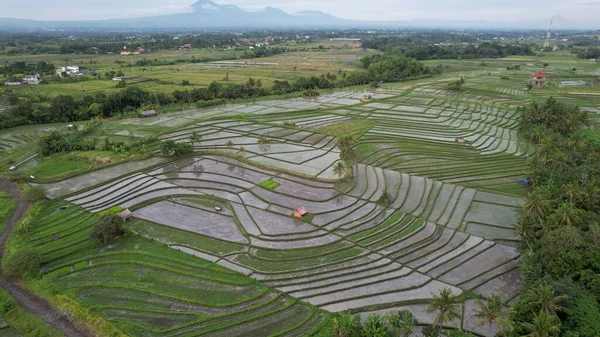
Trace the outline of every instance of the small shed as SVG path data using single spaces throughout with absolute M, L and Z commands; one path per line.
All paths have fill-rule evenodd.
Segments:
M 124 220 L 122 221 L 127 221 L 128 219 L 133 218 L 133 214 L 129 209 L 125 209 L 118 214 L 120 218 Z
M 148 111 L 144 111 L 139 114 L 139 117 L 142 118 L 154 117 L 158 116 L 158 113 L 154 110 L 146 110 Z
M 307 209 L 303 206 L 300 206 L 294 210 L 294 217 L 299 218 L 301 218 L 308 213 Z
M 544 86 L 546 86 L 547 82 L 547 80 L 546 76 L 543 72 L 539 71 L 537 73 L 533 74 L 529 82 L 531 85 L 539 87 Z

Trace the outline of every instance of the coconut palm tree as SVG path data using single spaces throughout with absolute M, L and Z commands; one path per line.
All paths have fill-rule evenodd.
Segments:
M 541 284 L 528 290 L 525 294 L 525 298 L 528 302 L 528 306 L 532 308 L 540 308 L 540 314 L 544 313 L 560 322 L 557 312 L 564 312 L 568 310 L 561 304 L 569 299 L 569 297 L 565 295 L 556 295 L 554 290 L 550 284 Z
M 488 331 L 490 331 L 493 324 L 499 326 L 503 318 L 508 316 L 503 307 L 503 302 L 501 296 L 498 294 L 493 294 L 490 299 L 485 302 L 478 300 L 477 305 L 474 316 L 480 321 L 477 327 L 487 325 L 488 327 Z
M 534 216 L 539 219 L 543 218 L 545 215 L 547 210 L 548 202 L 538 191 L 533 191 L 535 192 L 529 193 L 529 202 L 524 205 L 523 207 L 525 211 L 526 215 Z
M 342 177 L 346 174 L 348 169 L 346 165 L 343 161 L 338 161 L 333 167 L 333 171 L 338 177 L 338 179 L 342 179 Z
M 358 333 L 360 326 L 360 320 L 357 315 L 352 314 L 348 312 L 341 312 L 334 316 L 332 320 L 331 331 L 332 337 L 350 337 L 355 335 Z
M 234 146 L 234 145 L 233 141 L 229 140 L 226 144 L 226 146 L 230 148 Z
M 544 312 L 541 312 L 537 315 L 536 315 L 532 323 L 527 322 L 519 323 L 525 330 L 529 332 L 528 334 L 522 337 L 546 337 L 553 336 L 560 332 L 560 328 L 561 326 L 560 321 L 558 321 L 553 317 Z
M 432 313 L 437 312 L 438 314 L 435 319 L 433 326 L 436 327 L 441 327 L 445 324 L 450 322 L 454 319 L 459 319 L 462 317 L 461 310 L 461 304 L 457 302 L 456 296 L 452 294 L 451 290 L 447 288 L 443 288 L 439 294 L 432 294 L 433 297 L 432 300 L 428 305 L 426 309 L 426 313 Z
M 582 223 L 581 210 L 576 207 L 572 202 L 563 202 L 554 213 L 554 219 L 557 224 L 561 226 L 577 226 Z
M 202 136 L 200 136 L 198 132 L 192 132 L 190 135 L 190 140 L 193 146 L 194 146 L 202 141 Z
M 408 337 L 412 334 L 417 322 L 411 312 L 406 310 L 391 313 L 386 316 L 384 322 L 387 328 L 393 332 L 393 336 L 402 337 Z
M 243 156 L 247 151 L 244 147 L 240 147 L 237 154 L 241 156 Z

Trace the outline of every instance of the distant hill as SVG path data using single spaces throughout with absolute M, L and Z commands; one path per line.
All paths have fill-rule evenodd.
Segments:
M 182 13 L 139 18 L 78 21 L 40 21 L 4 18 L 0 18 L 0 30 L 46 30 L 79 29 L 118 30 L 166 30 L 189 29 L 220 29 L 243 28 L 251 29 L 266 28 L 379 28 L 383 27 L 394 28 L 412 27 L 419 28 L 450 28 L 499 29 L 547 29 L 551 17 L 545 20 L 529 22 L 456 21 L 422 20 L 391 22 L 369 21 L 358 21 L 339 18 L 323 12 L 309 10 L 291 14 L 275 7 L 268 7 L 263 10 L 254 12 L 246 11 L 232 5 L 220 5 L 210 0 L 199 0 L 190 7 L 190 11 Z M 554 16 L 554 29 L 587 29 L 600 28 L 582 24 L 570 21 L 560 16 Z

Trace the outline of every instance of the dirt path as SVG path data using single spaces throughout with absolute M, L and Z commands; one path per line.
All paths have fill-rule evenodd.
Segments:
M 10 294 L 19 305 L 28 311 L 44 320 L 48 324 L 68 337 L 82 337 L 93 336 L 85 331 L 78 327 L 64 315 L 56 309 L 46 300 L 35 295 L 29 291 L 19 286 L 15 279 L 4 276 L 0 267 L 0 287 Z M 17 200 L 16 206 L 13 212 L 7 220 L 6 226 L 0 237 L 0 260 L 2 259 L 6 243 L 12 232 L 15 226 L 30 206 L 29 202 L 25 201 L 15 183 L 0 177 L 0 188 L 9 194 Z

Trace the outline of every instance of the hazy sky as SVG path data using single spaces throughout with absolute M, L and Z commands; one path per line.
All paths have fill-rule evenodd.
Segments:
M 320 10 L 343 18 L 359 20 L 375 20 L 396 21 L 420 19 L 509 21 L 542 20 L 557 14 L 577 22 L 598 22 L 600 15 L 600 1 L 587 0 L 378 0 L 229 0 L 215 0 L 219 4 L 232 4 L 246 10 L 260 10 L 267 6 L 277 7 L 289 12 L 305 10 Z M 0 17 L 10 17 L 43 20 L 80 20 L 148 16 L 188 11 L 190 6 L 196 0 L 0 0 Z

